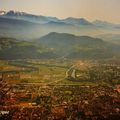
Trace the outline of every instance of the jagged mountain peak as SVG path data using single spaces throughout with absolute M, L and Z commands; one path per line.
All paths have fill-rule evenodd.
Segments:
M 5 13 L 6 16 L 17 16 L 26 15 L 28 13 L 16 11 L 13 10 L 11 10 Z
M 91 25 L 93 24 L 84 18 L 77 18 L 69 17 L 65 19 L 62 21 L 69 23 L 79 25 Z
M 0 13 L 0 15 L 4 15 L 6 12 L 1 10 Z

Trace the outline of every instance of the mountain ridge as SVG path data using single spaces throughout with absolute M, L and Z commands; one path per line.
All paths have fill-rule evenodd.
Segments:
M 94 24 L 94 22 L 97 22 L 95 21 L 104 23 L 109 24 L 107 23 L 112 24 L 116 24 L 117 26 L 117 23 L 112 23 L 107 21 L 97 20 L 91 21 L 91 22 L 85 19 L 86 18 L 81 18 L 69 17 L 62 19 L 60 19 L 56 17 L 47 16 L 41 15 L 36 15 L 29 13 L 17 11 L 12 10 L 8 11 L 5 11 L 1 10 L 0 13 L 1 13 L 0 16 L 4 16 L 8 17 L 6 16 L 10 17 L 17 16 L 15 17 L 20 16 L 26 16 L 30 17 L 30 16 L 35 18 L 36 16 L 36 18 L 39 17 L 44 17 L 46 19 L 50 19 L 52 22 L 52 20 L 55 21 L 62 21 L 60 22 L 65 21 L 69 20 L 68 21 L 68 22 L 74 20 L 72 21 L 77 21 L 78 22 L 80 21 L 83 22 L 86 26 L 87 24 L 90 25 Z
M 62 56 L 65 56 L 69 58 L 101 58 L 109 57 L 107 58 L 114 56 L 116 53 L 118 56 L 118 52 L 117 52 L 119 48 L 117 45 L 111 44 L 102 40 L 102 39 L 90 37 L 88 36 L 78 36 L 66 33 L 59 33 L 53 32 L 46 35 L 35 41 L 33 42 L 39 43 L 49 48 L 51 48 L 58 54 Z
M 90 37 L 88 36 L 77 36 L 72 34 L 52 32 L 50 33 L 30 42 L 25 41 L 21 40 L 21 41 L 11 38 L 0 38 L 0 59 L 44 59 L 52 59 L 64 57 L 70 59 L 102 59 L 115 57 L 120 56 L 118 51 L 120 51 L 120 47 L 119 45 L 111 44 L 102 40 L 102 39 Z

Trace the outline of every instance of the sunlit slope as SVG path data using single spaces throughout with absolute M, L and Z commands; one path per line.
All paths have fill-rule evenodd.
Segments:
M 26 59 L 33 58 L 31 59 L 42 58 L 53 58 L 57 56 L 51 51 L 50 50 L 50 49 L 42 47 L 39 43 L 39 45 L 37 45 L 31 42 L 21 41 L 17 41 L 16 39 L 10 38 L 0 38 L 0 59 Z

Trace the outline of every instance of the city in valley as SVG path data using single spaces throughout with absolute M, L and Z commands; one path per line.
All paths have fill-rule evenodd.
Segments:
M 100 61 L 84 60 L 72 60 L 62 59 L 52 60 L 54 59 L 48 60 L 33 60 L 29 59 L 27 60 L 20 60 L 0 61 L 1 66 L 0 79 L 0 84 L 1 88 L 0 93 L 0 106 L 1 114 L 8 119 L 11 118 L 14 120 L 20 119 L 20 120 L 24 119 L 29 119 L 34 120 L 43 118 L 43 120 L 52 119 L 80 119 L 78 118 L 85 119 L 98 119 L 98 118 L 102 119 L 106 117 L 110 119 L 118 119 L 120 110 L 119 106 L 120 102 L 120 87 L 119 83 L 120 79 L 120 62 L 115 60 L 109 60 L 105 61 L 105 60 Z

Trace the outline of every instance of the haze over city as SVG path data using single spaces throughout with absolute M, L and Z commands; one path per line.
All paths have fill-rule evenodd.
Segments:
M 27 13 L 35 14 L 39 15 L 52 16 L 60 18 L 74 17 L 78 18 L 82 18 L 82 17 L 92 21 L 97 19 L 101 20 L 106 21 L 117 23 L 120 23 L 120 18 L 119 13 L 120 9 L 119 4 L 120 6 L 120 0 L 0 0 L 0 9 L 3 10 L 7 11 L 11 10 L 29 12 Z

